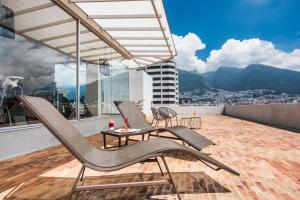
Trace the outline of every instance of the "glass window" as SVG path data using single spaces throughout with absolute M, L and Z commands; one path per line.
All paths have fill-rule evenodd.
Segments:
M 53 104 L 67 119 L 73 119 L 76 115 L 75 111 L 76 85 L 76 59 L 59 48 L 59 45 L 74 44 L 76 41 L 74 36 L 70 37 L 65 40 L 57 39 L 61 34 L 73 33 L 76 32 L 76 25 L 74 19 L 57 6 L 53 6 L 52 11 L 53 17 L 50 18 L 43 14 L 51 9 L 49 8 L 38 10 L 23 14 L 20 12 L 15 15 L 18 11 L 35 7 L 44 2 L 37 1 L 31 5 L 27 2 L 2 0 L 0 5 L 2 13 L 2 21 L 0 21 L 0 127 L 29 124 L 38 122 L 31 114 L 27 113 L 23 110 L 17 97 L 22 94 L 32 96 L 43 97 Z M 64 19 L 64 24 L 48 27 L 42 25 L 57 22 Z M 67 25 L 68 29 L 62 29 L 63 25 Z M 59 18 L 54 15 L 58 14 Z
M 114 104 L 114 101 L 128 101 L 129 99 L 129 76 L 128 63 L 125 61 L 118 59 L 113 59 L 111 60 L 104 60 L 100 66 L 101 76 L 102 76 L 101 80 L 101 84 L 102 90 L 101 89 L 102 109 L 102 114 L 117 114 L 118 112 Z
M 175 78 L 171 77 L 163 77 L 162 80 L 175 80 Z
M 175 89 L 163 89 L 163 92 L 175 92 Z
M 85 118 L 96 117 L 100 115 L 101 115 L 100 106 L 100 98 L 101 94 L 100 81 L 99 65 L 98 64 L 82 61 L 80 67 L 79 73 L 80 87 L 80 118 Z
M 160 70 L 159 72 L 146 72 L 150 75 L 160 75 L 161 74 Z

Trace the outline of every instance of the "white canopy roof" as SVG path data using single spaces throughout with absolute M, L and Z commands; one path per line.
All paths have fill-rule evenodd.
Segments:
M 168 23 L 167 18 L 162 0 L 70 0 L 83 10 L 87 14 L 89 18 L 93 19 L 96 23 L 106 31 L 126 49 L 132 54 L 133 58 L 141 67 L 148 66 L 157 62 L 173 58 L 176 54 L 176 52 Z
M 76 7 L 74 13 L 81 11 L 87 15 L 88 19 L 93 21 L 97 27 L 92 30 L 81 24 L 80 33 L 81 31 L 80 40 L 81 45 L 80 49 L 81 59 L 92 62 L 103 58 L 130 59 L 137 63 L 130 66 L 145 67 L 155 63 L 173 58 L 176 53 L 162 0 L 51 0 L 1 0 L 2 4 L 10 9 L 14 12 L 14 30 L 19 34 L 33 39 L 50 47 L 65 53 L 74 57 L 76 56 L 76 33 L 75 18 L 65 12 L 60 6 L 63 4 L 69 4 Z M 125 55 L 130 55 L 125 58 L 122 56 L 125 48 Z M 111 41 L 108 45 L 109 39 Z

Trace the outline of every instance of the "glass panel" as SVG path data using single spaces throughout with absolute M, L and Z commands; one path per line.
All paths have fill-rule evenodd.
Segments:
M 83 61 L 81 64 L 80 69 L 80 78 L 79 76 L 80 82 L 80 117 L 83 118 L 95 117 L 100 115 L 100 105 L 99 107 L 100 101 L 100 80 L 99 69 L 99 65 L 97 64 L 92 63 Z
M 99 63 L 99 59 L 103 58 L 108 55 L 106 55 L 106 49 L 108 49 L 107 45 L 102 41 L 93 33 L 89 31 L 82 25 L 80 27 L 80 40 L 83 44 L 80 46 L 80 50 L 81 62 L 79 80 L 80 78 L 80 118 L 85 118 L 96 117 L 101 115 L 101 79 Z M 84 43 L 87 41 L 91 41 L 93 42 Z
M 113 59 L 102 63 L 101 68 L 100 67 L 101 71 L 102 79 L 101 77 L 102 94 L 101 92 L 102 100 L 102 114 L 118 114 L 118 112 L 114 104 L 114 101 L 128 101 L 129 99 L 129 74 L 128 65 L 127 61 L 125 61 L 118 59 Z
M 48 41 L 52 40 L 46 35 L 49 30 L 47 27 L 36 27 L 45 23 L 48 18 L 41 13 L 52 10 L 52 16 L 55 16 L 54 8 L 59 10 L 60 15 L 63 11 L 56 6 L 39 10 L 33 11 L 29 13 L 14 15 L 18 11 L 30 8 L 29 0 L 27 3 L 16 1 L 2 1 L 1 14 L 2 19 L 0 29 L 0 127 L 29 124 L 38 122 L 33 116 L 25 112 L 21 107 L 17 98 L 20 94 L 43 97 L 53 104 L 67 119 L 73 119 L 75 116 L 75 110 L 74 103 L 76 95 L 76 62 L 75 58 L 45 45 L 41 42 L 46 36 Z M 68 31 L 72 33 L 76 32 L 75 22 L 69 22 L 68 27 Z M 51 29 L 56 35 L 60 35 L 61 26 L 57 25 L 60 29 L 54 31 L 56 26 L 52 26 Z M 51 1 L 31 1 L 37 3 L 48 3 Z M 76 43 L 75 40 L 68 38 L 68 43 Z M 32 17 L 36 12 L 40 13 L 40 17 Z M 71 17 L 64 13 L 64 17 L 66 16 Z M 26 7 L 22 8 L 23 3 Z M 17 33 L 22 32 L 22 34 Z

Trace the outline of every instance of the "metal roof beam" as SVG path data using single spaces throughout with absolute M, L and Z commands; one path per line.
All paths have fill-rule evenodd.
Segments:
M 140 60 L 141 60 L 152 63 L 153 62 L 157 62 L 155 61 L 159 59 L 155 58 L 154 59 L 156 60 L 153 60 L 141 57 L 139 57 L 135 59 Z
M 132 50 L 129 52 L 136 53 L 169 53 L 169 50 Z
M 39 42 L 47 42 L 53 40 L 61 39 L 67 37 L 75 36 L 76 34 L 76 32 L 72 32 L 72 33 L 65 34 L 51 37 L 39 40 Z M 86 31 L 81 31 L 80 34 L 85 34 L 91 32 L 88 30 L 84 30 Z
M 135 58 L 146 57 L 151 57 L 159 59 L 161 59 L 161 58 L 170 56 L 170 54 L 166 55 L 158 55 L 160 54 L 156 55 L 147 54 L 145 55 L 134 55 Z
M 117 59 L 123 59 L 123 57 L 121 56 L 113 56 L 109 58 L 107 58 L 108 60 Z M 83 59 L 89 62 L 98 62 L 98 58 L 97 60 L 92 59 L 92 60 L 87 59 Z
M 76 43 L 70 43 L 72 44 L 68 44 L 54 47 L 55 48 L 60 49 L 69 47 L 76 46 Z M 82 45 L 83 44 L 87 44 L 96 42 L 100 42 L 102 40 L 98 39 L 92 39 L 94 40 L 90 40 L 79 43 Z
M 83 25 L 97 36 L 106 43 L 127 59 L 133 58 L 132 57 L 132 56 L 124 47 L 120 45 L 120 43 L 113 38 L 102 28 L 92 19 L 88 18 L 87 14 L 82 10 L 73 2 L 73 3 L 68 0 L 51 0 L 53 1 L 62 8 L 70 14 L 75 18 L 80 20 L 80 21 Z
M 148 14 L 127 14 L 125 15 L 89 15 L 88 18 L 93 19 L 139 19 L 154 18 L 154 19 L 158 18 L 162 18 L 162 15 Z
M 91 51 L 102 50 L 107 48 L 107 49 L 111 48 L 108 46 L 104 46 L 97 48 L 92 48 L 86 49 L 79 51 L 82 53 Z M 73 52 L 68 52 L 69 54 L 73 54 L 77 52 L 75 51 L 71 51 Z
M 125 47 L 167 47 L 166 44 L 121 44 Z
M 56 5 L 52 2 L 49 3 L 45 4 L 44 4 L 37 6 L 22 10 L 18 11 L 17 11 L 14 13 L 14 17 L 28 13 L 36 11 L 43 9 L 49 8 L 54 6 Z
M 165 40 L 165 38 L 163 37 L 113 37 L 117 40 Z
M 157 17 L 158 22 L 161 29 L 163 28 L 163 26 L 160 18 L 162 17 L 159 17 L 158 11 L 155 4 L 154 0 L 151 0 L 151 3 L 154 10 L 155 14 Z M 166 35 L 165 31 L 162 31 L 163 35 L 165 39 L 166 44 L 168 47 L 170 53 L 173 57 L 172 51 L 169 45 L 169 39 Z
M 160 31 L 162 30 L 158 27 L 107 27 L 105 28 L 106 27 L 102 28 L 105 29 L 107 31 Z M 167 30 L 165 29 L 167 28 L 163 28 L 163 31 Z
M 23 34 L 29 32 L 38 30 L 46 28 L 55 26 L 60 25 L 66 23 L 67 23 L 71 22 L 76 21 L 72 18 L 68 19 L 63 20 L 50 23 L 44 24 L 38 26 L 32 27 L 25 29 L 17 31 L 21 34 Z
M 118 54 L 117 52 L 111 52 L 113 53 L 108 53 L 94 54 L 86 56 L 85 56 L 80 57 L 84 59 L 93 57 L 108 56 Z

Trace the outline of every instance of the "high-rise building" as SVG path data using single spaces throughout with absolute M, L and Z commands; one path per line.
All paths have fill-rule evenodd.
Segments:
M 174 61 L 170 60 L 170 61 L 163 62 L 149 67 L 146 70 L 147 73 L 152 76 L 153 80 L 153 104 L 178 104 L 178 71 L 176 67 L 176 65 Z

